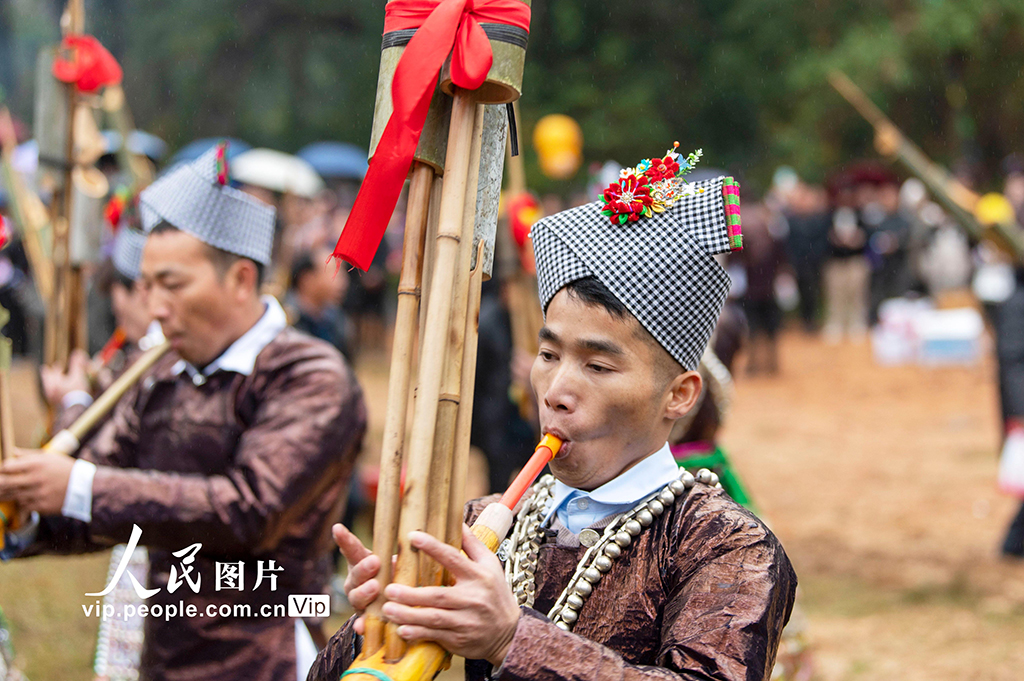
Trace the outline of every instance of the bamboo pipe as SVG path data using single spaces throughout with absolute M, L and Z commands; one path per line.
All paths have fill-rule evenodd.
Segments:
M 469 173 L 466 184 L 462 231 L 463 238 L 460 242 L 452 292 L 452 305 L 450 314 L 444 373 L 440 391 L 429 486 L 427 532 L 436 537 L 443 538 L 447 535 L 456 422 L 460 410 L 462 377 L 463 371 L 473 369 L 463 366 L 466 320 L 468 305 L 470 271 L 473 252 L 473 240 L 468 236 L 474 233 L 484 118 L 484 106 L 477 103 L 470 157 Z M 442 581 L 442 567 L 424 554 L 421 564 L 420 581 L 423 585 L 440 585 Z
M 1 370 L 0 375 L 0 463 L 14 457 L 13 409 L 11 400 L 10 376 L 7 370 Z M 3 550 L 6 544 L 6 530 L 17 530 L 20 526 L 20 513 L 16 504 L 12 501 L 2 501 L 0 505 L 0 550 Z
M 14 457 L 15 449 L 13 419 L 13 410 L 11 398 L 10 375 L 12 349 L 10 340 L 0 336 L 0 465 L 9 457 Z M 9 501 L 0 502 L 0 550 L 4 549 L 6 539 L 5 535 L 7 529 L 17 530 L 20 524 L 19 512 L 16 503 Z M 4 326 L 9 319 L 9 314 L 6 309 L 0 306 L 0 327 Z
M 434 174 L 433 168 L 423 163 L 416 163 L 412 172 L 403 246 L 403 261 L 398 289 L 398 302 L 388 388 L 388 397 L 379 473 L 378 496 L 374 519 L 373 550 L 380 561 L 379 581 L 383 585 L 391 582 L 392 558 L 398 535 L 402 457 L 406 427 L 407 405 L 419 314 L 425 240 Z M 384 626 L 381 610 L 384 600 L 382 595 L 366 609 L 366 625 L 363 646 L 371 654 L 382 648 Z
M 170 348 L 170 343 L 165 340 L 144 353 L 103 393 L 82 414 L 72 425 L 56 434 L 52 439 L 43 446 L 43 451 L 60 453 L 70 455 L 77 451 L 83 438 L 112 410 L 123 396 Z
M 470 156 L 476 111 L 476 104 L 473 92 L 456 88 L 453 106 L 440 207 L 436 253 L 421 349 L 421 359 L 418 369 L 417 394 L 408 453 L 408 475 L 400 522 L 398 559 L 395 581 L 408 586 L 417 586 L 418 557 L 409 543 L 409 534 L 413 531 L 426 529 L 428 493 L 426 483 L 429 478 L 449 319 L 452 305 L 451 295 L 462 232 L 467 180 L 470 172 Z M 388 660 L 399 659 L 404 652 L 405 643 L 396 636 L 387 638 L 385 647 Z
M 452 463 L 451 492 L 445 536 L 446 543 L 461 548 L 469 459 L 473 407 L 475 392 L 475 370 L 478 352 L 479 320 L 481 297 L 481 287 L 484 275 L 483 260 L 484 243 L 478 245 L 476 266 L 470 277 L 468 297 L 468 310 L 465 320 L 461 384 L 460 390 L 461 400 L 456 421 Z

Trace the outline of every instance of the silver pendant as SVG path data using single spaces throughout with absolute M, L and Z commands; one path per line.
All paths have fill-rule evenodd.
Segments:
M 602 536 L 595 530 L 590 528 L 586 528 L 580 532 L 578 539 L 580 544 L 588 548 L 595 546 Z

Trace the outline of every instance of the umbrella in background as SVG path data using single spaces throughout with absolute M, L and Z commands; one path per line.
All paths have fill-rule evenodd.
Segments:
M 179 163 L 193 161 L 223 140 L 228 142 L 227 157 L 229 161 L 252 148 L 249 144 L 239 139 L 227 137 L 210 137 L 193 141 L 180 149 L 173 155 L 167 167 L 175 166 Z
M 368 156 L 365 150 L 351 143 L 325 141 L 310 144 L 304 147 L 297 153 L 298 157 L 306 161 L 324 178 L 362 181 L 368 169 Z
M 286 193 L 311 199 L 326 187 L 323 180 L 310 163 L 296 156 L 275 150 L 263 148 L 249 149 L 231 160 L 229 167 L 232 180 L 282 193 Z
M 145 156 L 155 162 L 159 162 L 167 152 L 167 144 L 160 138 L 150 133 L 138 129 L 130 131 L 128 139 L 128 148 L 131 153 Z M 114 130 L 106 130 L 101 132 L 106 144 L 105 154 L 115 154 L 121 149 L 121 134 Z

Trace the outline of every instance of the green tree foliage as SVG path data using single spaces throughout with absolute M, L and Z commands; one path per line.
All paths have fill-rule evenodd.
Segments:
M 535 0 L 522 111 L 524 132 L 545 113 L 560 112 L 576 117 L 584 130 L 586 160 L 630 163 L 679 140 L 684 148 L 703 146 L 710 164 L 739 171 L 762 184 L 775 166 L 786 162 L 813 179 L 853 157 L 873 155 L 871 130 L 827 84 L 825 77 L 831 68 L 843 68 L 927 152 L 948 165 L 965 158 L 992 176 L 1004 156 L 1024 146 L 1024 3 L 1016 0 L 651 0 L 604 4 L 589 0 Z M 376 0 L 93 0 L 87 3 L 91 29 L 116 53 L 126 68 L 126 88 L 138 122 L 178 145 L 202 135 L 236 135 L 253 143 L 291 150 L 316 139 L 340 139 L 366 144 L 372 117 L 384 3 Z M 38 34 L 39 20 L 24 10 L 6 18 L 8 32 Z M 535 167 L 528 138 L 525 146 L 531 182 L 541 188 L 569 189 L 569 185 L 544 181 Z M 18 93 L 25 94 L 30 66 L 21 43 Z

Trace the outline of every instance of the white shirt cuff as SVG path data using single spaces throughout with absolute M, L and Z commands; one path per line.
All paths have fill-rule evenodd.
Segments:
M 97 469 L 96 464 L 83 460 L 76 460 L 72 468 L 62 509 L 62 516 L 79 520 L 87 523 L 91 521 L 92 491 L 93 480 Z
M 81 390 L 73 390 L 65 395 L 62 399 L 61 404 L 62 409 L 66 410 L 73 406 L 82 405 L 80 406 L 89 407 L 93 402 L 93 398 L 88 392 Z

